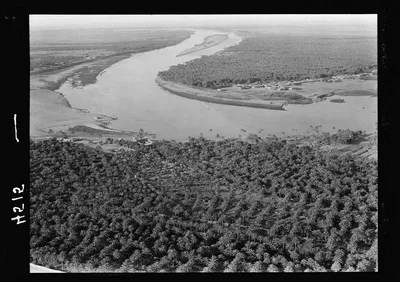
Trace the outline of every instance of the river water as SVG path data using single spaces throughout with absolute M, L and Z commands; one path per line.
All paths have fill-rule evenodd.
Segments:
M 233 34 L 229 34 L 229 39 L 211 48 L 187 55 L 176 57 L 180 52 L 203 42 L 205 37 L 215 34 L 224 34 L 224 32 L 208 30 L 197 30 L 190 38 L 177 45 L 149 52 L 136 54 L 109 67 L 102 75 L 98 76 L 96 84 L 88 85 L 82 88 L 73 88 L 69 82 L 64 83 L 58 91 L 64 94 L 69 101 L 72 107 L 87 109 L 91 112 L 113 116 L 117 116 L 118 120 L 111 122 L 110 127 L 122 130 L 137 131 L 141 128 L 150 133 L 155 133 L 158 139 L 173 139 L 181 141 L 187 140 L 188 136 L 197 137 L 202 133 L 204 137 L 214 139 L 217 133 L 227 138 L 255 133 L 263 137 L 269 134 L 283 135 L 302 134 L 312 131 L 310 126 L 322 125 L 321 131 L 334 131 L 340 128 L 359 129 L 369 132 L 376 130 L 377 114 L 377 97 L 340 97 L 345 99 L 346 103 L 333 103 L 326 100 L 318 103 L 307 105 L 288 105 L 285 111 L 279 111 L 213 104 L 179 97 L 162 89 L 154 82 L 159 71 L 166 70 L 171 66 L 198 58 L 203 55 L 209 55 L 240 42 L 241 38 Z M 362 89 L 369 89 L 376 88 L 376 81 L 365 81 Z M 336 86 L 340 87 L 340 82 Z

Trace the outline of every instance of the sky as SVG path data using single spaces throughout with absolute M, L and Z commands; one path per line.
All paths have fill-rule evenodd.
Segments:
M 334 15 L 328 14 L 318 15 L 314 14 L 310 15 L 262 15 L 258 14 L 254 15 L 249 14 L 243 15 L 199 15 L 195 14 L 193 15 L 30 15 L 30 30 L 80 29 L 107 28 L 128 28 L 169 27 L 173 28 L 186 27 L 194 27 L 231 26 L 239 27 L 242 26 L 270 26 L 279 25 L 308 26 L 312 27 L 321 26 L 347 26 L 368 27 L 377 25 L 377 14 L 358 14 Z

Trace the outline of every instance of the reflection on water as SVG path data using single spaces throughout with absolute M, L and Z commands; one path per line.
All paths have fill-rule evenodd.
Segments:
M 336 131 L 332 128 L 343 128 L 358 129 L 372 131 L 376 129 L 377 113 L 377 97 L 340 97 L 345 99 L 345 103 L 333 103 L 326 100 L 315 104 L 305 105 L 290 105 L 286 107 L 287 111 L 279 111 L 212 104 L 180 97 L 172 94 L 160 88 L 154 81 L 158 72 L 167 69 L 171 66 L 197 58 L 203 55 L 209 55 L 240 42 L 241 38 L 229 33 L 229 39 L 214 47 L 180 57 L 176 57 L 180 52 L 202 42 L 204 38 L 221 31 L 197 30 L 195 34 L 180 44 L 162 49 L 149 52 L 136 54 L 128 59 L 119 62 L 109 68 L 99 77 L 96 84 L 87 86 L 81 89 L 74 89 L 65 83 L 58 91 L 64 94 L 74 108 L 85 108 L 92 112 L 119 117 L 110 126 L 116 129 L 137 131 L 141 128 L 149 132 L 156 133 L 159 139 L 187 140 L 187 136 L 199 136 L 201 132 L 206 138 L 215 138 L 217 133 L 225 137 L 236 137 L 240 134 L 256 133 L 264 137 L 270 134 L 282 135 L 282 131 L 286 134 L 300 134 L 311 130 L 310 125 L 322 125 L 322 131 Z M 240 129 L 246 129 L 248 133 L 243 133 Z M 263 129 L 262 134 L 258 133 Z

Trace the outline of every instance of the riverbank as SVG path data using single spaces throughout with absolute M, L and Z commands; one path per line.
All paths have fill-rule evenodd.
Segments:
M 187 49 L 178 54 L 177 57 L 189 54 L 203 50 L 210 48 L 217 45 L 221 43 L 229 38 L 229 36 L 225 34 L 217 34 L 219 35 L 214 35 L 206 37 L 202 43 L 194 46 L 194 47 Z
M 60 88 L 60 86 L 68 80 L 70 80 L 73 86 L 80 87 L 95 83 L 97 76 L 112 65 L 122 60 L 129 58 L 132 54 L 130 51 L 129 53 L 125 53 L 113 55 L 106 58 L 101 58 L 79 63 L 64 67 L 42 71 L 31 72 L 30 81 L 30 85 L 31 89 L 39 89 L 56 90 Z
M 178 83 L 170 81 L 165 81 L 158 75 L 155 82 L 161 87 L 167 91 L 176 95 L 190 99 L 198 100 L 200 101 L 219 104 L 246 107 L 267 109 L 278 110 L 285 110 L 283 106 L 285 102 L 280 100 L 272 102 L 268 102 L 260 100 L 237 100 L 221 98 L 217 98 L 213 97 L 217 94 L 217 91 L 211 90 L 207 90 L 199 88 L 189 87 L 183 84 Z
M 114 130 L 107 128 L 107 125 L 115 119 L 115 117 L 109 117 L 105 115 L 95 113 L 91 113 L 84 109 L 80 109 L 72 108 L 68 101 L 62 93 L 45 89 L 32 89 L 30 92 L 30 137 L 40 137 L 47 136 L 51 137 L 67 135 L 70 136 L 75 136 L 80 131 L 73 129 L 79 126 L 84 126 L 91 129 L 91 134 L 97 136 L 109 133 L 125 135 L 128 134 L 132 136 L 134 132 L 126 132 Z
M 33 69 L 30 73 L 30 102 L 31 106 L 30 115 L 31 119 L 30 124 L 30 135 L 33 137 L 53 136 L 59 134 L 71 134 L 71 128 L 78 126 L 84 126 L 91 129 L 84 131 L 85 135 L 90 134 L 97 136 L 111 131 L 115 134 L 120 134 L 124 138 L 127 133 L 132 137 L 133 132 L 118 131 L 107 128 L 107 125 L 118 117 L 108 117 L 99 113 L 91 113 L 84 109 L 73 109 L 63 94 L 56 91 L 66 82 L 70 83 L 74 88 L 82 88 L 87 85 L 97 83 L 97 77 L 104 73 L 106 69 L 118 62 L 128 58 L 133 54 L 152 51 L 180 43 L 179 39 L 169 39 L 167 35 L 159 39 L 149 40 L 147 35 L 141 35 L 144 41 L 135 41 L 136 46 L 129 46 L 124 43 L 116 42 L 113 50 L 110 55 L 102 55 L 97 45 L 88 47 L 85 43 L 76 43 L 72 51 L 56 40 L 33 47 L 37 49 L 44 48 L 44 52 L 41 56 L 44 58 L 49 55 L 49 60 L 55 63 L 38 69 Z M 71 52 L 77 56 L 89 52 L 95 47 L 97 53 L 93 58 L 66 63 L 56 63 L 57 59 L 61 60 L 66 53 Z M 183 40 L 187 38 L 181 36 Z M 36 51 L 30 51 L 36 54 Z
M 113 137 L 124 138 L 128 135 L 131 137 L 137 135 L 137 133 L 114 130 L 107 127 L 117 117 L 109 117 L 100 113 L 91 113 L 84 109 L 77 109 L 72 107 L 62 93 L 55 91 L 64 83 L 68 80 L 74 87 L 82 87 L 96 82 L 96 77 L 106 69 L 116 63 L 131 56 L 130 52 L 129 54 L 120 54 L 106 58 L 98 59 L 65 68 L 32 74 L 30 78 L 30 135 L 33 137 L 53 137 L 66 134 L 68 136 L 79 136 L 79 131 L 71 129 L 77 126 L 84 126 L 91 130 L 82 131 L 81 135 L 85 137 L 91 136 L 98 137 L 103 135 L 113 133 Z

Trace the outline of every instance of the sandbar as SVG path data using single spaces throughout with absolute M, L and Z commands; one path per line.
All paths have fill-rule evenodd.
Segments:
M 229 38 L 228 35 L 224 34 L 216 34 L 218 35 L 214 35 L 206 37 L 202 43 L 194 46 L 181 52 L 177 55 L 177 57 L 189 54 L 203 50 L 217 45 L 221 43 Z

